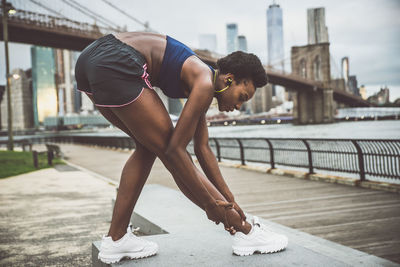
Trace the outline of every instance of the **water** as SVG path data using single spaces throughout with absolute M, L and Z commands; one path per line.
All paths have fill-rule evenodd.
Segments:
M 214 126 L 208 127 L 209 137 L 247 137 L 280 138 L 330 138 L 353 139 L 400 139 L 400 120 L 385 120 L 381 121 L 346 121 L 329 124 L 307 125 L 280 124 L 270 125 L 224 126 Z M 99 136 L 128 136 L 123 132 L 116 128 L 99 128 L 95 134 Z M 86 133 L 83 135 L 93 135 L 93 133 Z
M 400 139 L 400 120 L 386 120 L 382 121 L 348 121 L 329 124 L 307 125 L 302 125 L 298 126 L 290 124 L 260 125 L 234 126 L 216 126 L 208 127 L 209 137 L 246 137 L 279 138 L 328 138 L 351 139 Z M 100 128 L 84 133 L 79 133 L 79 131 L 65 131 L 59 133 L 63 134 L 76 134 L 85 135 L 108 136 L 128 136 L 123 132 L 116 128 L 111 127 L 109 128 Z M 16 140 L 23 138 L 36 137 L 38 135 L 30 135 L 26 136 L 14 136 Z M 0 141 L 8 140 L 7 136 L 1 136 Z
M 400 120 L 386 120 L 384 121 L 363 121 L 341 122 L 329 124 L 307 125 L 297 125 L 287 124 L 265 125 L 235 126 L 219 126 L 209 127 L 209 137 L 248 137 L 293 138 L 322 138 L 363 139 L 400 139 Z

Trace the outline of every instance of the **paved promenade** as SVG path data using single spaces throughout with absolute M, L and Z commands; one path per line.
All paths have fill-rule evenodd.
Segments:
M 89 266 L 91 262 L 91 242 L 99 240 L 101 235 L 107 232 L 111 216 L 111 199 L 116 195 L 113 184 L 117 184 L 122 167 L 131 152 L 125 151 L 74 145 L 60 145 L 69 162 L 85 168 L 78 170 L 69 166 L 46 169 L 18 176 L 0 180 L 0 262 L 0 266 Z M 246 212 L 259 216 L 272 222 L 287 226 L 396 262 L 400 262 L 399 249 L 400 196 L 393 193 L 279 176 L 233 168 L 221 167 L 221 171 L 242 207 Z M 178 190 L 171 176 L 158 159 L 146 184 L 158 184 Z M 100 179 L 93 172 L 115 181 L 111 183 Z
M 115 195 L 115 188 L 102 180 L 94 178 L 93 175 L 65 166 L 57 169 L 49 168 L 0 180 L 0 266 L 91 266 L 91 241 L 100 239 L 102 234 L 107 233 L 111 217 L 111 200 Z
M 268 174 L 240 169 L 220 166 L 224 178 L 234 194 L 237 201 L 245 211 L 265 219 L 324 238 L 355 249 L 400 263 L 400 200 L 400 195 L 395 193 L 321 182 Z M 60 145 L 69 161 L 114 180 L 118 181 L 124 164 L 131 152 L 87 146 L 70 145 Z M 174 189 L 179 190 L 170 174 L 157 158 L 146 184 L 160 184 Z

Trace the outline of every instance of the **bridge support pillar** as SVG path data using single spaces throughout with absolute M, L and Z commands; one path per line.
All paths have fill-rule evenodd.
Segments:
M 334 106 L 333 93 L 333 89 L 327 89 L 323 90 L 323 123 L 330 123 L 334 122 Z
M 320 90 L 308 91 L 297 91 L 291 92 L 293 99 L 293 120 L 294 124 L 308 124 L 329 123 L 333 122 L 333 89 L 326 89 L 321 91 Z

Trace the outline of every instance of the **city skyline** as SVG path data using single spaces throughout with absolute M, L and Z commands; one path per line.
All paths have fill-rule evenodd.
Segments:
M 347 56 L 350 60 L 350 75 L 356 75 L 360 85 L 365 84 L 369 96 L 387 84 L 390 89 L 391 101 L 400 96 L 400 65 L 396 59 L 400 57 L 400 21 L 396 15 L 400 9 L 400 2 L 391 0 L 381 1 L 341 1 L 329 2 L 320 0 L 298 1 L 281 0 L 276 2 L 283 9 L 284 41 L 284 55 L 290 55 L 290 47 L 307 44 L 307 8 L 325 7 L 326 22 L 329 32 L 331 45 L 332 69 L 331 73 L 334 78 L 340 77 L 340 68 L 341 58 Z M 174 37 L 194 48 L 198 46 L 198 36 L 203 33 L 217 34 L 218 52 L 224 53 L 226 41 L 226 23 L 234 22 L 240 25 L 240 33 L 247 37 L 248 51 L 259 56 L 265 64 L 267 60 L 265 13 L 268 7 L 274 1 L 256 0 L 252 1 L 252 5 L 246 5 L 238 1 L 230 1 L 222 0 L 214 3 L 207 0 L 193 12 L 193 5 L 188 4 L 184 6 L 180 5 L 181 1 L 175 0 L 168 2 L 168 8 L 174 7 L 174 12 L 179 13 L 179 18 L 164 13 L 166 3 L 159 1 L 157 5 L 153 3 L 145 3 L 139 6 L 134 6 L 123 0 L 119 5 L 143 21 L 149 21 L 150 27 L 160 32 Z M 11 68 L 27 68 L 31 66 L 27 45 L 11 44 L 10 49 Z M 129 31 L 142 29 L 139 25 L 109 9 L 104 8 L 99 1 L 99 5 L 90 5 L 93 11 L 97 12 L 121 25 L 127 24 Z M 4 47 L 1 43 L 0 50 L 1 63 L 0 68 L 0 84 L 4 84 Z M 75 20 L 81 20 L 78 15 L 74 15 Z M 290 65 L 288 61 L 285 65 L 288 70 Z M 101 12 L 107 9 L 108 13 Z M 208 19 L 203 19 L 206 14 Z

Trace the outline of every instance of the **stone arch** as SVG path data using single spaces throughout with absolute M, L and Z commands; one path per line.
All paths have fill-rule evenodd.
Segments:
M 322 79 L 321 63 L 321 59 L 319 55 L 318 55 L 314 58 L 313 63 L 313 70 L 314 80 L 321 81 Z
M 299 68 L 299 73 L 301 77 L 306 78 L 307 78 L 307 66 L 306 61 L 303 57 L 300 61 Z

